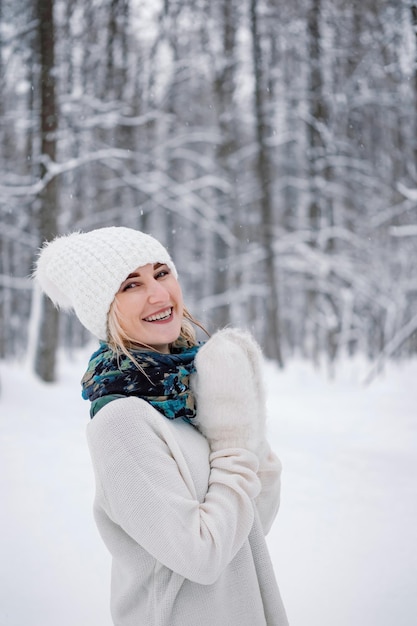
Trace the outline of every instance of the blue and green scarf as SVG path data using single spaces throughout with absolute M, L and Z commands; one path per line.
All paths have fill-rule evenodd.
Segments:
M 122 353 L 117 354 L 107 343 L 102 342 L 99 349 L 91 356 L 87 370 L 82 379 L 82 397 L 91 401 L 90 413 L 91 419 L 107 403 L 118 398 L 137 396 L 148 402 L 170 420 L 180 418 L 191 423 L 196 413 L 195 400 L 189 384 L 190 376 L 195 370 L 194 361 L 199 345 L 188 348 L 175 349 L 171 354 L 162 354 L 157 352 L 142 350 L 131 350 L 132 354 L 144 372 L 141 372 L 132 360 Z

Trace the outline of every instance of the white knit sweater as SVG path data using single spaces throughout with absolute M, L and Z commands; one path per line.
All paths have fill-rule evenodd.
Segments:
M 95 518 L 101 535 L 113 557 L 112 568 L 111 611 L 115 626 L 286 626 L 287 622 L 262 530 L 269 530 L 278 508 L 281 465 L 272 451 L 259 468 L 257 457 L 247 450 L 234 448 L 211 453 L 206 439 L 192 426 L 180 419 L 168 420 L 147 403 L 136 396 L 113 401 L 106 405 L 87 426 L 87 435 L 96 478 Z

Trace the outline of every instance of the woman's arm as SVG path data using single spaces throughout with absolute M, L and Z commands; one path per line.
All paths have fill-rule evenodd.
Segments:
M 165 426 L 160 415 L 147 403 L 136 398 L 129 398 L 108 403 L 88 426 L 88 439 L 98 487 L 102 494 L 103 507 L 107 515 L 158 561 L 173 571 L 192 581 L 202 584 L 212 584 L 236 554 L 248 536 L 254 520 L 253 500 L 260 492 L 260 482 L 257 476 L 258 460 L 255 454 L 243 449 L 221 449 L 210 454 L 210 470 L 208 490 L 204 501 L 200 503 L 191 492 L 190 484 L 177 464 L 178 444 L 171 429 Z
M 258 476 L 262 484 L 261 492 L 255 500 L 265 535 L 269 532 L 278 511 L 280 499 L 280 481 L 282 466 L 278 458 L 271 449 L 266 437 L 266 394 L 263 376 L 263 357 L 260 347 L 249 333 L 238 329 L 229 328 L 216 332 L 200 351 L 196 359 L 197 374 L 193 382 L 194 389 L 197 397 L 199 426 L 213 447 L 218 445 L 218 439 L 234 436 L 237 444 L 253 450 L 259 458 Z
M 265 448 L 261 457 L 257 474 L 261 484 L 261 491 L 255 500 L 264 533 L 266 535 L 268 534 L 279 510 L 280 500 L 281 479 L 282 465 L 279 459 L 266 441 Z

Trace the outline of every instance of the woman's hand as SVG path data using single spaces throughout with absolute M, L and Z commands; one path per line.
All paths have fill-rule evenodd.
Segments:
M 259 347 L 249 333 L 235 329 L 226 329 L 216 332 L 199 351 L 195 360 L 196 372 L 193 382 L 193 388 L 197 402 L 197 412 L 196 425 L 207 438 L 213 452 L 224 448 L 241 447 L 258 453 L 265 439 L 265 423 L 266 419 L 265 396 L 261 375 L 262 355 Z

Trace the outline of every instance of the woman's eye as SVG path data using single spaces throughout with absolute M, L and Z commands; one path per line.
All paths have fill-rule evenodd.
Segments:
M 126 291 L 139 285 L 139 283 L 135 282 L 131 282 L 124 286 L 123 291 Z
M 157 272 L 157 274 L 155 276 L 156 279 L 163 277 L 169 274 L 170 273 L 168 269 L 164 269 Z

